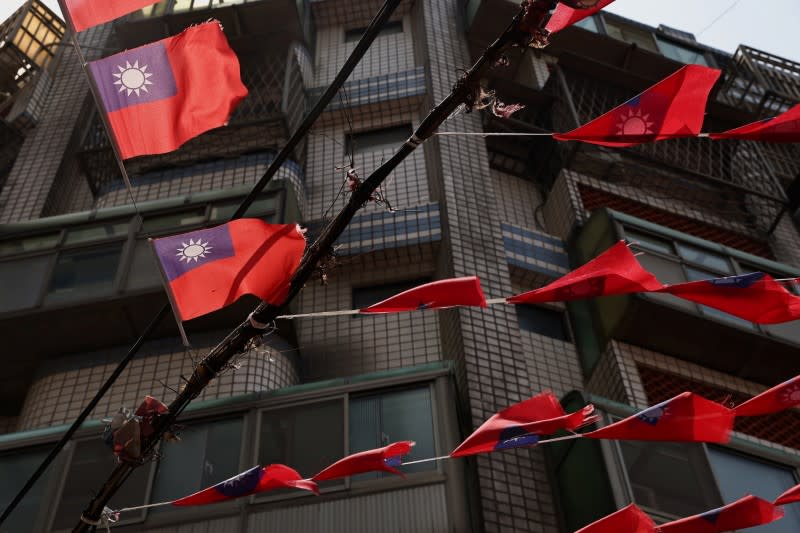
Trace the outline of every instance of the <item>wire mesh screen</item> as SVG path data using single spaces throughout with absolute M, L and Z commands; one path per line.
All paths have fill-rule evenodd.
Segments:
M 562 157 L 572 169 L 602 180 L 628 186 L 645 200 L 650 197 L 673 200 L 698 207 L 723 219 L 734 220 L 762 233 L 767 231 L 780 211 L 785 197 L 774 168 L 776 164 L 784 169 L 788 164 L 772 161 L 761 143 L 746 141 L 714 141 L 703 138 L 683 138 L 643 144 L 629 148 L 613 149 L 585 144 L 561 143 L 558 148 Z M 632 91 L 611 85 L 565 69 L 564 76 L 552 76 L 546 89 L 555 95 L 551 118 L 555 131 L 567 131 L 599 116 L 635 95 Z

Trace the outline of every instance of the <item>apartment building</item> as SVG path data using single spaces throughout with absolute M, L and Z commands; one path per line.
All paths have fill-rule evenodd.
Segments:
M 73 48 L 60 45 L 65 25 L 36 0 L 0 27 L 3 84 L 0 162 L 0 320 L 5 366 L 0 383 L 0 503 L 6 505 L 166 300 L 147 239 L 225 222 L 341 66 L 380 6 L 375 0 L 164 0 L 142 11 L 79 35 L 88 60 L 174 35 L 191 24 L 218 18 L 241 62 L 243 80 L 250 91 L 227 126 L 194 139 L 175 152 L 127 161 L 137 207 L 133 207 Z M 308 477 L 344 455 L 401 440 L 416 441 L 410 460 L 445 455 L 491 414 L 542 390 L 552 390 L 570 410 L 591 401 L 602 411 L 603 424 L 689 389 L 717 401 L 739 402 L 800 373 L 800 328 L 797 323 L 763 327 L 667 295 L 631 295 L 558 305 L 512 306 L 278 321 L 274 332 L 210 385 L 182 417 L 181 443 L 162 443 L 158 459 L 139 467 L 110 505 L 115 508 L 169 501 L 261 464 L 285 463 Z M 759 270 L 781 278 L 800 277 L 799 188 L 800 146 L 691 138 L 613 149 L 536 137 L 451 136 L 434 137 L 412 154 L 382 188 L 393 210 L 371 202 L 358 214 L 338 243 L 336 257 L 292 305 L 301 314 L 363 307 L 423 281 L 476 274 L 491 299 L 543 286 L 623 239 L 633 241 L 641 262 L 665 284 Z M 149 509 L 123 514 L 119 531 L 270 531 L 571 532 L 633 501 L 661 521 L 708 510 L 749 492 L 771 498 L 800 480 L 800 415 L 792 411 L 739 424 L 729 446 L 580 441 L 404 467 L 408 478 L 370 474 L 322 484 L 321 496 L 277 491 L 205 507 Z M 519 4 L 505 0 L 405 0 L 309 135 L 247 215 L 317 228 L 346 202 L 345 172 L 351 163 L 362 178 L 388 158 L 515 13 Z M 479 111 L 454 115 L 441 128 L 452 133 L 565 131 L 590 120 L 690 62 L 723 69 L 709 105 L 706 131 L 719 131 L 779 113 L 800 101 L 800 64 L 742 45 L 733 56 L 701 44 L 689 33 L 600 13 L 557 35 L 546 50 L 516 49 L 484 82 L 501 100 L 527 105 L 510 119 Z M 114 466 L 114 456 L 99 438 L 105 418 L 123 407 L 134 408 L 147 393 L 169 402 L 197 359 L 245 317 L 256 303 L 248 300 L 187 324 L 192 349 L 184 349 L 172 320 L 165 320 L 1 531 L 63 531 L 72 529 L 86 504 Z M 799 511 L 788 509 L 786 518 L 762 531 L 778 533 L 800 529 Z

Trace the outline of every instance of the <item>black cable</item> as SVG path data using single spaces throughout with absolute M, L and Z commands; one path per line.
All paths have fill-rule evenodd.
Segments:
M 402 0 L 386 0 L 337 75 L 295 132 L 270 164 L 264 174 L 244 199 L 230 220 L 241 218 L 274 176 L 295 148 L 303 139 L 327 106 L 343 85 L 374 40 L 380 29 L 388 20 Z M 0 525 L 5 521 L 48 467 L 118 378 L 141 347 L 144 342 L 169 312 L 170 308 L 168 303 L 154 317 L 131 348 L 125 358 L 120 362 L 101 388 L 40 465 L 0 516 Z

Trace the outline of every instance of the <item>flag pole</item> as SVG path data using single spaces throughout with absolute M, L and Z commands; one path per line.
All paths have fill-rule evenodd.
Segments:
M 113 154 L 130 197 L 133 206 L 139 219 L 139 224 L 143 224 L 143 217 L 138 207 L 130 179 L 120 152 L 119 146 L 108 121 L 105 109 L 99 96 L 99 92 L 95 82 L 88 69 L 88 64 L 78 41 L 76 32 L 68 11 L 63 4 L 63 0 L 59 0 L 59 4 L 64 14 L 70 30 L 70 39 L 78 57 L 83 73 L 88 85 L 97 109 L 102 121 L 106 134 L 110 141 Z

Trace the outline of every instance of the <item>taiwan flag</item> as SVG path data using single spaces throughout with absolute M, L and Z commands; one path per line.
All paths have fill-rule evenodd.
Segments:
M 396 467 L 401 465 L 403 456 L 408 454 L 415 443 L 411 441 L 400 441 L 381 448 L 359 452 L 343 458 L 323 470 L 311 478 L 314 482 L 335 479 L 370 472 L 387 472 L 406 477 Z
M 775 501 L 775 505 L 780 505 L 792 503 L 800 502 L 800 485 L 796 485 L 779 496 Z
M 577 8 L 571 7 L 562 2 L 558 3 L 545 28 L 550 34 L 558 32 L 590 16 L 599 11 L 615 0 L 575 0 L 570 2 L 578 7 Z
M 792 294 L 770 276 L 760 272 L 741 275 L 697 281 L 667 286 L 660 291 L 710 307 L 758 324 L 776 324 L 800 319 L 800 297 Z
M 710 92 L 720 75 L 721 71 L 698 65 L 687 65 L 642 93 L 603 115 L 576 129 L 564 134 L 554 134 L 553 138 L 564 141 L 573 140 L 599 145 L 615 147 L 624 147 L 671 138 L 697 136 L 702 128 L 707 100 Z
M 74 30 L 80 32 L 94 26 L 108 22 L 140 9 L 158 2 L 160 0 L 59 0 L 61 9 L 66 19 L 71 23 Z
M 656 529 L 653 520 L 634 504 L 630 504 L 624 508 L 593 523 L 577 531 L 576 533 L 655 533 Z
M 144 155 L 170 152 L 201 133 L 226 124 L 236 106 L 248 93 L 241 81 L 238 59 L 229 46 L 219 23 L 212 21 L 190 27 L 179 35 L 126 51 L 89 63 L 89 69 L 114 139 L 123 159 Z
M 486 307 L 487 305 L 484 294 L 481 287 L 479 278 L 472 276 L 434 281 L 405 291 L 368 307 L 360 310 L 361 313 L 387 313 L 418 310 L 423 309 L 439 309 L 457 306 L 469 306 Z
M 507 302 L 515 304 L 526 304 L 573 300 L 638 292 L 648 292 L 660 290 L 664 287 L 652 274 L 643 269 L 623 240 L 616 244 L 589 262 L 544 287 L 508 298 Z
M 537 445 L 541 436 L 555 433 L 561 430 L 574 430 L 596 421 L 598 417 L 592 415 L 595 408 L 591 405 L 567 415 L 553 393 L 545 392 L 511 406 L 492 416 L 451 453 L 451 458 L 508 449 Z
M 270 304 L 281 305 L 288 293 L 290 281 L 302 258 L 306 241 L 296 224 L 269 224 L 259 219 L 239 219 L 219 226 L 151 240 L 176 314 L 182 322 L 217 310 L 232 303 L 245 294 L 251 294 Z
M 725 443 L 729 441 L 734 419 L 733 411 L 722 405 L 689 392 L 684 392 L 676 397 L 646 409 L 638 414 L 585 434 L 586 438 L 603 439 L 649 441 L 700 442 Z
M 719 533 L 743 529 L 773 522 L 785 516 L 783 510 L 770 502 L 754 496 L 748 495 L 726 506 L 703 513 L 660 525 L 657 530 L 660 533 Z
M 755 122 L 722 133 L 710 134 L 711 139 L 739 139 L 772 142 L 800 143 L 800 103 L 782 114 L 772 118 Z
M 733 411 L 736 416 L 756 416 L 772 414 L 800 405 L 800 375 L 769 389 L 734 408 Z
M 275 464 L 265 467 L 257 466 L 229 479 L 185 497 L 172 501 L 172 506 L 190 506 L 205 505 L 233 499 L 280 488 L 306 490 L 319 495 L 317 484 L 310 480 L 304 479 L 293 469 L 281 464 Z

